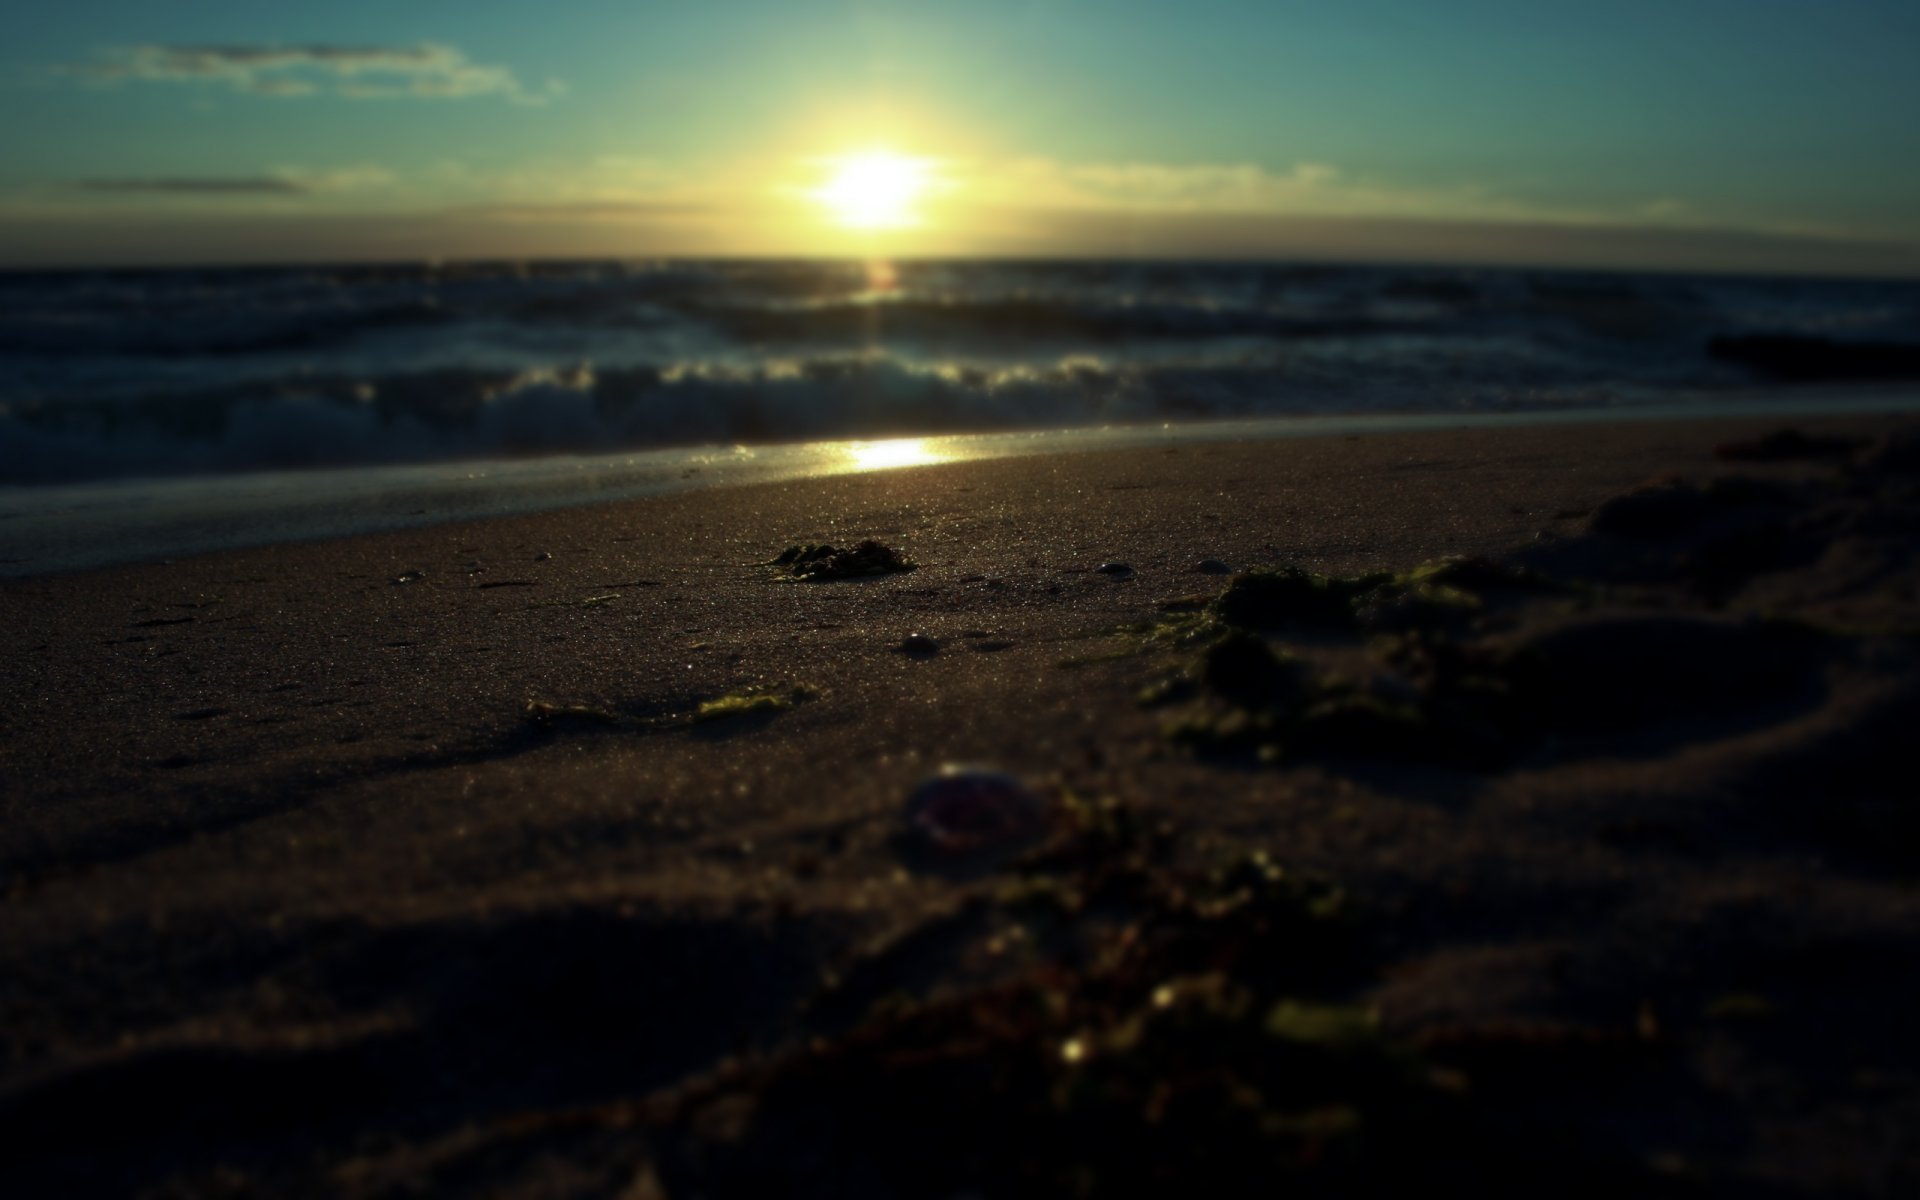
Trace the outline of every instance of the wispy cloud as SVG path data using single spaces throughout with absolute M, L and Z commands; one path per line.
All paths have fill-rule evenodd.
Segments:
M 417 46 L 289 45 L 136 45 L 103 52 L 97 61 L 61 67 L 63 74 L 100 83 L 167 83 L 225 87 L 242 93 L 282 98 L 328 93 L 355 99 L 447 99 L 494 95 L 519 103 L 543 103 L 564 90 L 554 81 L 535 89 L 522 84 L 508 67 L 475 63 L 456 47 L 425 42 Z
M 1670 194 L 1581 203 L 1542 199 L 1479 183 L 1418 184 L 1359 176 L 1328 163 L 1303 162 L 1279 169 L 1251 163 L 1170 164 L 1149 162 L 1079 163 L 1036 157 L 988 163 L 954 164 L 955 177 L 963 180 L 968 201 L 1007 212 L 1039 210 L 1133 217 L 1367 219 L 1401 221 L 1505 223 L 1656 230 L 1744 230 L 1753 234 L 1858 240 L 1864 232 L 1785 219 L 1762 212 L 1708 211 Z
M 1586 210 L 1547 209 L 1478 186 L 1416 187 L 1361 179 L 1327 163 L 1301 162 L 1280 170 L 1253 163 L 1170 164 L 1149 162 L 1067 163 L 1043 157 L 996 163 L 977 174 L 979 199 L 1022 207 L 1195 214 L 1327 215 L 1451 219 L 1554 219 L 1584 222 L 1602 218 L 1604 214 Z
M 74 185 L 78 190 L 100 193 L 168 194 L 229 196 L 296 195 L 306 194 L 310 189 L 292 180 L 273 177 L 155 177 L 151 178 L 110 178 L 81 180 Z
M 391 172 L 376 166 L 355 166 L 323 170 L 288 168 L 264 174 L 240 176 L 137 176 L 89 178 L 76 181 L 70 186 L 81 191 L 102 194 L 161 195 L 219 197 L 274 197 L 327 195 L 375 190 L 387 187 L 395 180 Z
M 448 211 L 460 215 L 507 221 L 579 220 L 611 222 L 673 220 L 714 216 L 709 207 L 691 203 L 636 201 L 578 201 L 580 202 L 488 204 L 457 207 Z

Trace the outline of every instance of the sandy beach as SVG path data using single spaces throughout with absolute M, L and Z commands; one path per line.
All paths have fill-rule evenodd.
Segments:
M 1779 421 L 1672 421 L 1223 443 L 942 465 L 733 489 L 0 582 L 0 1188 L 9 1194 L 864 1195 L 1126 1194 L 1217 1175 L 1357 1195 L 1450 1178 L 1499 1194 L 1899 1195 L 1919 1183 L 1920 834 L 1903 743 L 1920 708 L 1919 455 L 1894 416 Z M 946 764 L 978 764 L 1020 780 L 1016 827 L 965 850 L 907 819 L 914 788 Z M 769 565 L 788 547 L 883 542 L 914 570 L 813 582 Z

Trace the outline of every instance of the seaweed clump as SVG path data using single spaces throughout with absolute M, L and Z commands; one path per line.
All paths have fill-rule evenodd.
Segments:
M 875 577 L 915 570 L 919 565 L 879 541 L 868 539 L 850 548 L 842 549 L 829 544 L 806 544 L 789 546 L 769 564 L 780 569 L 786 577 L 813 582 Z
M 1163 619 L 1162 627 L 1183 619 L 1208 637 L 1183 671 L 1147 685 L 1140 703 L 1197 702 L 1167 729 L 1171 739 L 1202 754 L 1253 754 L 1265 762 L 1319 755 L 1417 760 L 1476 769 L 1499 768 L 1553 739 L 1618 734 L 1660 724 L 1731 730 L 1816 694 L 1832 642 L 1776 620 L 1736 620 L 1631 609 L 1594 613 L 1596 586 L 1578 575 L 1567 581 L 1520 563 L 1461 556 L 1405 570 L 1335 578 L 1293 566 L 1240 574 L 1198 614 Z M 1717 537 L 1688 560 L 1659 555 L 1670 581 L 1722 594 L 1752 572 L 1808 553 L 1782 544 L 1774 517 L 1804 499 L 1796 484 L 1729 478 L 1699 489 L 1674 480 L 1660 481 L 1609 501 L 1595 512 L 1588 541 L 1648 537 L 1688 524 L 1713 523 Z M 1373 636 L 1357 679 L 1344 678 L 1269 644 L 1271 638 L 1301 632 Z M 1561 557 L 1582 563 L 1595 545 L 1569 544 Z M 1542 598 L 1572 597 L 1574 606 L 1538 604 Z
M 1208 606 L 1208 612 L 1224 624 L 1246 629 L 1271 630 L 1298 628 L 1344 631 L 1431 624 L 1481 612 L 1487 593 L 1533 593 L 1565 590 L 1563 585 L 1539 573 L 1477 556 L 1446 558 L 1402 572 L 1375 572 L 1345 577 L 1324 575 L 1293 565 L 1241 573 Z
M 1377 695 L 1341 678 L 1315 673 L 1303 666 L 1287 685 L 1258 696 L 1245 692 L 1225 693 L 1215 682 L 1207 685 L 1215 700 L 1169 725 L 1167 732 L 1173 742 L 1205 755 L 1253 754 L 1266 763 L 1314 755 L 1349 755 L 1480 764 L 1487 756 L 1483 739 L 1461 736 L 1449 718 L 1453 715 L 1421 695 L 1410 701 Z
M 1479 557 L 1457 557 L 1406 570 L 1336 578 L 1293 567 L 1243 573 L 1208 605 L 1204 618 L 1212 634 L 1189 670 L 1143 690 L 1141 703 L 1160 704 L 1201 696 L 1204 702 L 1168 728 L 1171 739 L 1202 754 L 1253 754 L 1265 762 L 1314 754 L 1412 759 L 1481 767 L 1502 760 L 1534 734 L 1508 704 L 1512 690 L 1495 655 L 1458 652 L 1463 644 L 1455 637 L 1487 609 L 1491 598 L 1563 592 L 1568 586 L 1531 570 Z M 1378 677 L 1361 682 L 1319 670 L 1313 664 L 1268 644 L 1271 631 L 1303 628 L 1346 634 L 1370 632 L 1389 635 L 1378 645 L 1401 650 L 1399 662 L 1389 653 Z
M 1550 622 L 1523 635 L 1474 641 L 1420 629 L 1375 640 L 1368 655 L 1380 672 L 1362 685 L 1271 649 L 1258 635 L 1237 631 L 1211 645 L 1186 677 L 1204 702 L 1167 730 L 1174 741 L 1203 754 L 1253 753 L 1265 762 L 1323 755 L 1415 760 L 1483 770 L 1505 765 L 1552 737 L 1615 734 L 1663 722 L 1696 720 L 1700 712 L 1727 711 L 1737 721 L 1741 704 L 1788 704 L 1817 686 L 1828 640 L 1786 623 L 1620 613 L 1572 622 Z
M 1082 825 L 1026 859 L 1025 878 L 880 948 L 828 986 L 811 1037 L 770 1055 L 732 1060 L 707 1077 L 651 1101 L 645 1110 L 659 1179 L 669 1194 L 1094 1196 L 1199 1189 L 1239 1195 L 1250 1181 L 1311 1194 L 1379 1194 L 1472 1180 L 1478 1193 L 1521 1195 L 1565 1177 L 1571 1160 L 1549 1143 L 1513 1145 L 1477 1112 L 1458 1072 L 1439 1069 L 1348 997 L 1373 975 L 1367 928 L 1338 887 L 1294 875 L 1257 851 L 1208 867 L 1176 864 L 1171 845 L 1123 808 L 1082 805 Z M 1003 970 L 970 984 L 897 991 L 911 963 L 956 958 L 981 941 L 1022 948 L 997 954 Z M 1582 1161 L 1580 1178 L 1625 1184 L 1627 1171 Z M 850 1017 L 820 1025 L 828 1009 Z
M 1276 569 L 1246 572 L 1236 577 L 1212 604 L 1212 613 L 1225 623 L 1245 628 L 1273 629 L 1296 625 L 1347 627 L 1354 623 L 1356 600 L 1391 580 L 1391 576 L 1384 573 L 1345 578 L 1322 575 L 1293 565 Z

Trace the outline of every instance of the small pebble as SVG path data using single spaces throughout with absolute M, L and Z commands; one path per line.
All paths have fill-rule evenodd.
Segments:
M 402 573 L 391 581 L 395 585 L 403 585 L 415 582 L 425 577 L 426 573 L 424 570 L 411 570 Z
M 1199 573 L 1218 575 L 1231 574 L 1233 569 L 1223 560 L 1209 558 L 1202 560 L 1195 565 L 1194 570 Z
M 1133 568 L 1129 564 L 1122 562 L 1104 562 L 1096 568 L 1096 572 L 1117 580 L 1123 580 L 1131 578 L 1135 573 Z
M 924 633 L 914 632 L 903 638 L 898 648 L 906 654 L 920 656 L 932 655 L 938 652 L 940 645 L 936 639 Z
M 553 557 L 550 552 L 542 551 L 534 556 L 534 561 L 539 562 L 550 561 Z

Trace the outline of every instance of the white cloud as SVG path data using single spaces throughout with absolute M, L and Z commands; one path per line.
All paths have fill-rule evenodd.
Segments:
M 275 177 L 292 182 L 306 192 L 332 194 L 388 190 L 395 185 L 397 178 L 393 172 L 385 168 L 372 165 L 355 165 L 325 169 L 309 169 L 298 167 L 286 167 L 274 172 Z
M 1589 225 L 1689 226 L 1700 222 L 1700 215 L 1672 196 L 1613 206 L 1541 203 L 1471 183 L 1442 186 L 1407 185 L 1357 177 L 1329 163 L 1303 162 L 1279 170 L 1252 163 L 1169 164 L 1148 162 L 1070 163 L 1043 157 L 991 163 L 953 164 L 970 201 L 1007 209 L 1182 215 L 1390 218 L 1450 221 L 1513 221 Z
M 312 95 L 324 91 L 356 99 L 426 98 L 438 99 L 496 95 L 518 103 L 542 103 L 564 90 L 551 81 L 538 88 L 526 88 L 507 67 L 474 63 L 455 47 L 427 43 L 408 47 L 329 45 L 138 45 L 105 52 L 99 61 L 62 68 L 65 74 L 104 83 L 146 82 L 223 86 L 239 92 L 280 98 Z

